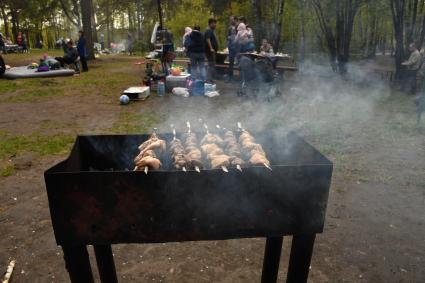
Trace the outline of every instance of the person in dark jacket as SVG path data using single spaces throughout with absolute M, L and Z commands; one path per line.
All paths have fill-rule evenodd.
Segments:
M 87 52 L 86 48 L 87 42 L 83 31 L 79 31 L 79 39 L 77 45 L 77 49 L 80 57 L 81 65 L 82 63 L 83 72 L 87 72 L 88 71 L 87 58 Z
M 0 76 L 1 78 L 4 74 L 6 70 L 6 69 L 5 63 L 2 56 L 0 54 Z
M 205 49 L 205 53 L 208 60 L 208 81 L 213 83 L 213 79 L 216 79 L 216 57 L 218 49 L 218 42 L 217 38 L 215 34 L 215 30 L 217 25 L 217 20 L 212 18 L 211 17 L 208 21 L 208 26 L 204 34 L 206 43 Z
M 6 50 L 4 38 L 2 33 L 0 31 L 0 52 L 4 52 L 2 53 L 6 54 Z
M 185 45 L 187 44 L 188 53 L 190 58 L 191 66 L 191 71 L 192 75 L 195 79 L 202 80 L 206 80 L 205 53 L 205 42 L 204 35 L 200 31 L 200 26 L 195 26 L 193 30 L 187 38 Z
M 66 48 L 64 49 L 65 53 L 63 57 L 56 57 L 55 59 L 60 62 L 61 67 L 64 67 L 65 64 L 74 64 L 76 61 L 78 57 L 78 52 L 76 48 L 74 48 L 72 39 L 66 44 Z

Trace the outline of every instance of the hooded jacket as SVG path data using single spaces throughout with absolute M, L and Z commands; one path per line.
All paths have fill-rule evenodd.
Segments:
M 188 45 L 188 52 L 191 53 L 204 53 L 205 51 L 205 41 L 204 36 L 200 31 L 194 30 L 193 30 L 189 36 L 190 41 Z

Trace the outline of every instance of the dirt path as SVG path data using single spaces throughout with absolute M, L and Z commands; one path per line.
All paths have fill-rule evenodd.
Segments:
M 362 90 L 352 89 L 356 95 L 354 100 L 337 84 L 328 87 L 327 94 L 317 94 L 314 89 L 300 86 L 287 86 L 284 97 L 275 99 L 272 103 L 236 98 L 233 85 L 219 85 L 223 96 L 213 100 L 194 98 L 151 98 L 145 102 L 122 107 L 115 104 L 118 93 L 102 94 L 103 90 L 83 95 L 72 91 L 63 97 L 45 97 L 32 101 L 0 103 L 0 131 L 13 136 L 30 135 L 36 131 L 46 135 L 112 132 L 131 132 L 157 125 L 162 129 L 168 128 L 171 120 L 177 123 L 198 117 L 208 117 L 211 125 L 218 123 L 225 125 L 238 120 L 245 121 L 248 127 L 277 128 L 282 124 L 294 128 L 333 160 L 336 166 L 329 203 L 325 232 L 317 237 L 309 282 L 425 282 L 425 276 L 425 148 L 425 135 L 414 127 L 414 108 L 409 97 L 396 93 L 372 101 L 359 94 Z M 64 266 L 61 249 L 55 244 L 43 179 L 43 171 L 67 155 L 40 156 L 25 152 L 11 158 L 16 171 L 9 177 L 0 177 L 0 266 L 5 267 L 10 257 L 18 260 L 12 282 L 68 282 L 68 276 Z M 180 243 L 161 245 L 119 245 L 114 248 L 117 269 L 122 282 L 259 282 L 264 244 L 262 239 L 197 243 Z M 284 241 L 284 251 L 281 264 L 280 281 L 284 281 L 291 238 Z M 132 69 L 127 73 L 136 75 L 138 70 Z M 336 100 L 332 92 L 341 97 Z M 13 91 L 7 95 L 18 96 Z M 95 261 L 92 256 L 93 270 Z M 367 97 L 371 96 L 369 88 Z

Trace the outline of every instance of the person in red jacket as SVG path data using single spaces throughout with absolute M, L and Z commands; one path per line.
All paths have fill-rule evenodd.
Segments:
M 23 37 L 22 32 L 19 32 L 17 38 L 16 37 L 16 42 L 19 47 L 23 47 Z

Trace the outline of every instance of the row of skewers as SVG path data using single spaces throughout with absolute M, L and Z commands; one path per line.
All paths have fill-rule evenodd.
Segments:
M 238 128 L 240 132 L 239 140 L 232 131 L 223 129 L 217 124 L 217 128 L 224 134 L 222 139 L 219 134 L 210 133 L 208 125 L 204 124 L 206 133 L 199 144 L 196 133 L 192 132 L 191 124 L 187 121 L 187 132 L 182 135 L 181 139 L 177 139 L 175 127 L 172 124 L 173 137 L 168 150 L 171 155 L 173 163 L 175 169 L 184 171 L 191 170 L 195 170 L 200 173 L 202 168 L 221 169 L 225 172 L 229 172 L 227 168 L 235 168 L 242 172 L 242 167 L 248 164 L 252 166 L 264 166 L 271 170 L 270 163 L 263 148 L 260 144 L 256 143 L 255 138 L 238 123 Z M 162 165 L 159 157 L 167 151 L 165 140 L 160 140 L 155 130 L 149 139 L 139 146 L 140 154 L 134 159 L 135 165 L 135 171 L 144 171 L 147 175 L 149 170 L 159 170 Z M 203 160 L 207 160 L 208 164 L 204 164 Z

